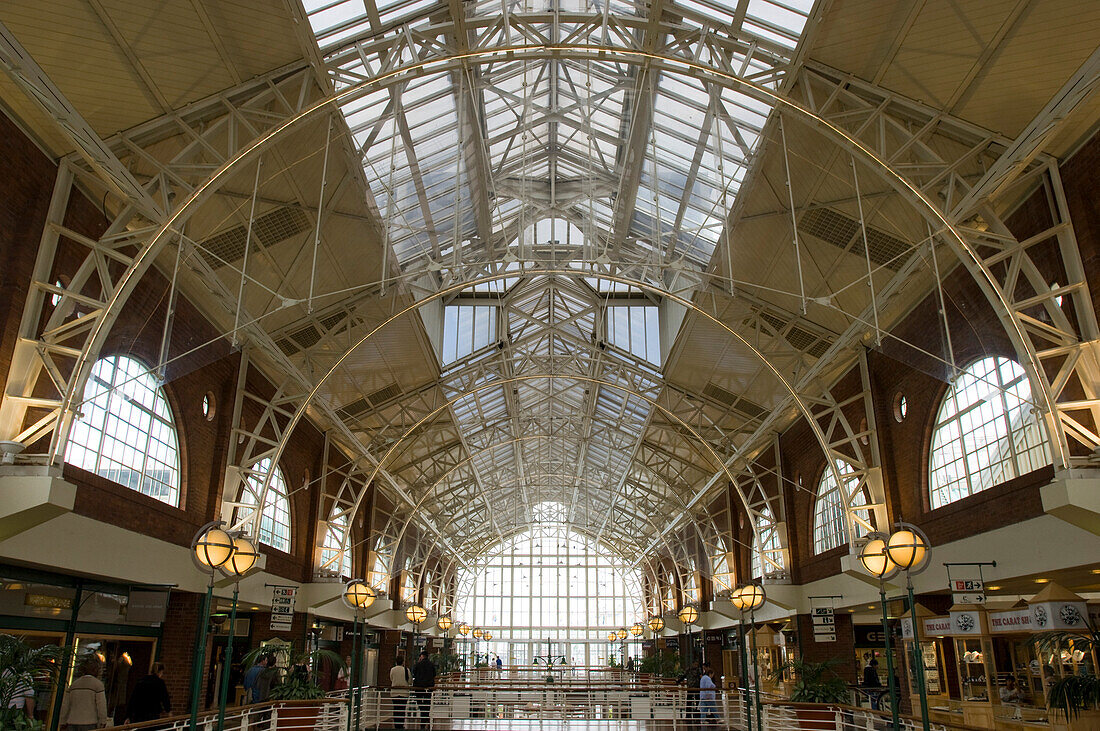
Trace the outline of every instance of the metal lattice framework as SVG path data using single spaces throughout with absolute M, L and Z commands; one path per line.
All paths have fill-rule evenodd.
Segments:
M 708 505 L 730 484 L 750 519 L 765 574 L 780 574 L 788 564 L 780 481 L 756 462 L 778 430 L 800 414 L 811 424 L 829 466 L 837 456 L 854 466 L 866 506 L 844 496 L 851 528 L 885 524 L 885 505 L 863 342 L 882 340 L 919 294 L 936 293 L 951 267 L 964 265 L 982 287 L 1024 366 L 1051 435 L 1056 467 L 1083 466 L 1097 446 L 1097 325 L 1055 161 L 1039 153 L 1046 138 L 1095 85 L 1100 64 L 1094 56 L 1015 141 L 795 55 L 798 34 L 715 3 L 708 12 L 674 2 L 549 10 L 451 1 L 402 15 L 401 5 L 314 28 L 324 66 L 283 69 L 105 141 L 101 141 L 5 29 L 2 65 L 63 128 L 79 150 L 61 165 L 0 415 L 5 437 L 30 444 L 50 434 L 49 459 L 61 453 L 89 369 L 135 285 L 156 261 L 187 294 L 201 293 L 234 343 L 245 343 L 223 513 L 233 515 L 242 477 L 261 458 L 277 458 L 308 409 L 348 464 L 321 479 L 326 530 L 343 533 L 323 563 L 337 566 L 355 546 L 351 521 L 359 510 L 368 513 L 366 571 L 393 574 L 403 556 L 445 589 L 457 564 L 522 530 L 533 504 L 564 495 L 572 528 L 647 560 L 655 592 L 666 582 L 661 565 L 677 566 L 681 589 L 696 581 L 697 552 L 671 537 L 692 524 L 704 556 L 729 551 L 728 540 Z M 494 307 L 498 341 L 429 373 L 417 387 L 368 396 L 358 411 L 329 397 L 329 379 L 394 316 L 435 313 L 462 301 Z M 330 308 L 290 285 L 294 275 L 339 218 L 354 219 L 381 242 L 381 276 Z M 742 356 L 755 356 L 742 393 L 680 383 L 669 365 L 688 328 L 724 328 Z M 244 297 L 258 205 L 297 208 L 314 235 L 283 262 L 263 304 L 253 313 Z M 765 219 L 787 223 L 798 275 L 780 298 L 733 278 L 739 243 Z M 632 303 L 660 308 L 666 363 L 649 362 L 607 342 L 607 309 Z M 266 186 L 295 167 L 286 139 L 304 129 L 325 140 L 320 197 L 283 185 L 278 200 L 266 201 Z M 111 197 L 114 220 L 98 241 L 62 228 L 72 183 Z M 1022 242 L 1012 237 L 1001 216 L 1037 185 L 1048 191 L 1052 225 Z M 830 272 L 863 290 L 815 293 L 802 262 L 830 250 Z M 87 248 L 85 261 L 65 285 L 49 281 L 60 235 Z M 208 234 L 233 222 L 245 228 L 244 262 L 217 260 Z M 811 239 L 824 207 L 856 221 L 834 252 Z M 773 213 L 745 212 L 762 179 L 787 185 Z M 550 217 L 570 223 L 580 235 L 562 243 L 525 235 L 534 224 Z M 326 177 L 330 165 L 343 171 L 332 189 L 367 193 L 362 213 L 341 211 Z M 855 395 L 834 396 L 839 378 L 854 365 L 863 385 Z M 375 522 L 375 488 L 405 508 Z M 268 396 L 247 388 L 252 367 L 274 384 Z M 883 255 L 882 221 L 895 221 L 897 248 Z M 1058 275 L 1035 258 L 1054 247 L 1062 267 Z M 947 324 L 947 352 L 937 356 L 950 371 L 955 365 Z M 161 367 L 168 361 L 171 315 L 167 316 Z M 254 169 L 252 188 L 227 181 Z M 226 265 L 240 276 L 240 289 L 226 285 Z M 238 509 L 242 527 L 256 517 Z

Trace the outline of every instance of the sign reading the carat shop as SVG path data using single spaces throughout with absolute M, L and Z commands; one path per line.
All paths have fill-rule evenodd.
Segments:
M 273 593 L 272 597 L 270 629 L 274 631 L 290 631 L 293 622 L 295 602 L 297 587 L 283 586 L 272 586 Z

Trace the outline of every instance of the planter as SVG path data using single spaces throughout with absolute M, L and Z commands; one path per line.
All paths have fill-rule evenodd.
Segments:
M 1100 728 L 1100 710 L 1091 710 L 1087 711 L 1083 711 L 1074 719 L 1064 726 L 1070 731 L 1094 731 Z M 1066 723 L 1066 715 L 1059 712 L 1052 714 L 1051 720 L 1057 725 L 1061 725 Z
M 804 731 L 837 731 L 837 710 L 833 707 L 814 704 L 791 703 L 792 707 L 799 722 L 799 730 Z
M 290 731 L 301 731 L 305 729 L 315 728 L 323 701 L 310 702 L 306 701 L 300 701 L 293 704 L 282 706 L 277 709 L 276 729 Z

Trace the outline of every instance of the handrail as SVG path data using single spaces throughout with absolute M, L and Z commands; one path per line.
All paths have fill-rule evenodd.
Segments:
M 769 700 L 761 700 L 761 705 L 775 707 L 785 707 L 827 710 L 834 709 L 844 712 L 857 713 L 879 717 L 886 721 L 891 721 L 891 713 L 886 711 L 868 709 L 868 708 L 838 703 L 818 703 L 798 702 L 787 700 Z M 935 721 L 934 725 L 957 731 L 988 731 L 988 729 L 964 724 L 951 722 Z M 921 717 L 905 714 L 899 714 L 899 719 L 917 724 L 921 723 Z
M 325 703 L 346 704 L 350 702 L 347 698 L 333 697 L 327 697 L 314 700 L 277 700 L 227 707 L 226 714 L 231 715 L 236 712 L 245 710 L 257 712 L 278 707 L 314 706 Z M 190 714 L 178 714 L 147 721 L 113 726 L 111 731 L 132 731 L 162 726 L 184 720 L 189 720 Z M 218 708 L 200 711 L 199 718 L 201 723 L 204 718 L 218 715 Z

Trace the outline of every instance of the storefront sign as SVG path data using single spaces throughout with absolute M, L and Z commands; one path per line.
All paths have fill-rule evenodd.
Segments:
M 126 617 L 128 621 L 138 623 L 161 624 L 165 619 L 168 605 L 169 593 L 164 591 L 150 591 L 134 589 L 130 591 L 126 607 Z
M 274 631 L 281 631 L 285 632 L 291 630 L 294 614 L 295 600 L 297 587 L 275 586 L 273 590 L 270 629 Z
M 885 636 L 881 625 L 854 625 L 854 646 L 857 648 L 880 648 L 884 646 Z
M 901 635 L 903 639 L 914 639 L 913 622 L 912 618 L 908 617 L 903 617 L 900 622 L 901 628 Z
M 1040 603 L 1031 605 L 1030 609 L 1035 630 L 1039 631 L 1052 630 L 1081 629 L 1085 626 L 1087 611 L 1085 601 L 1054 601 Z
M 26 606 L 41 608 L 62 609 L 72 609 L 72 598 L 41 594 L 31 594 L 29 593 L 25 595 L 24 602 Z
M 978 635 L 982 634 L 982 625 L 981 616 L 978 611 L 968 610 L 962 611 L 950 611 L 950 628 L 948 633 L 957 636 L 963 636 Z
M 1018 610 L 990 613 L 989 618 L 990 631 L 994 633 L 1003 632 L 1032 632 L 1035 626 L 1033 621 L 1031 612 L 1029 608 L 1018 609 Z
M 953 634 L 951 617 L 927 617 L 922 620 L 922 632 L 925 637 L 934 636 L 939 636 L 947 634 Z
M 665 648 L 669 650 L 679 650 L 680 646 L 679 639 L 678 637 L 666 637 L 665 640 Z
M 835 619 L 833 607 L 813 607 L 811 616 L 813 628 L 814 641 L 819 643 L 832 642 L 836 641 Z

